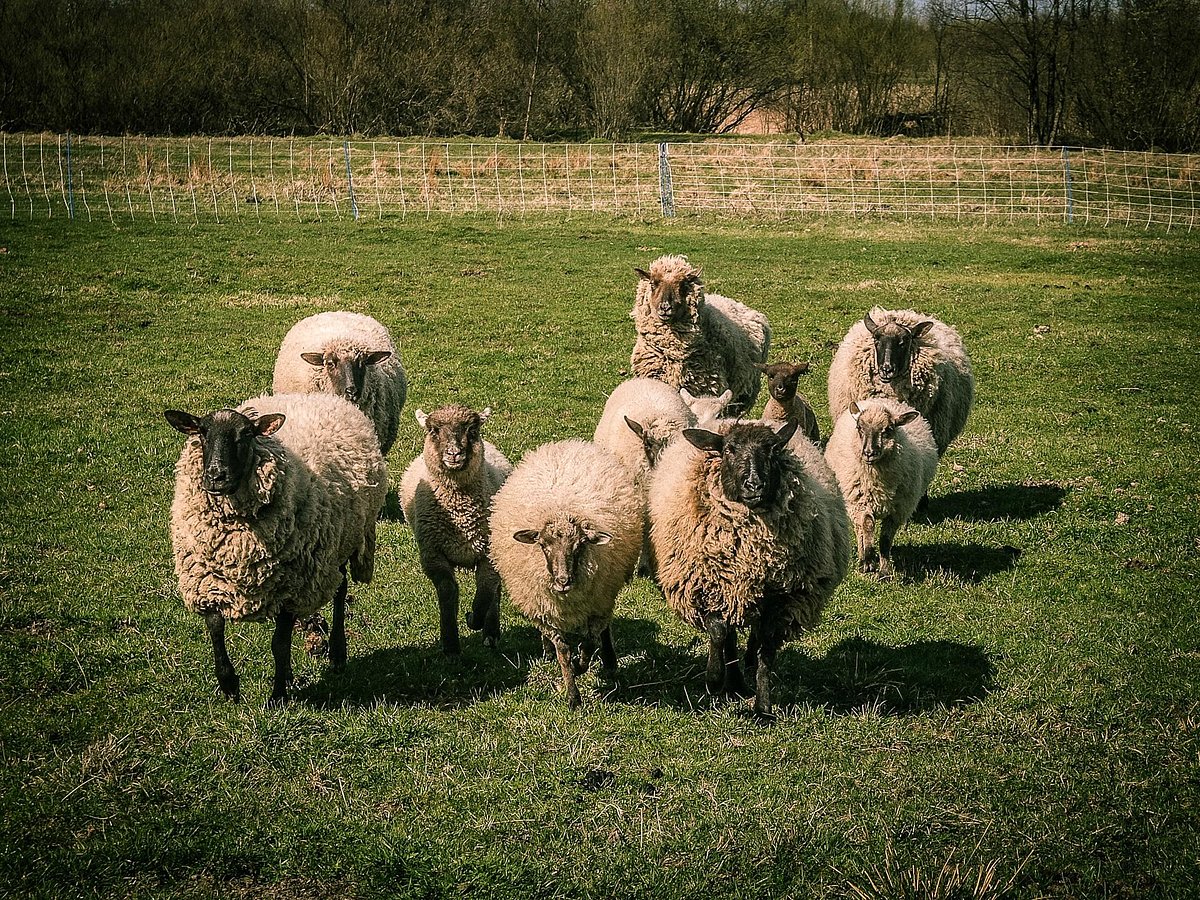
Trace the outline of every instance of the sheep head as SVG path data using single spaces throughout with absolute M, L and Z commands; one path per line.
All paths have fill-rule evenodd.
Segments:
M 787 362 L 780 362 L 767 365 L 757 364 L 756 366 L 767 378 L 769 396 L 781 403 L 790 403 L 796 396 L 799 376 L 808 372 L 811 365 L 807 362 L 793 363 Z
M 357 403 L 363 395 L 368 369 L 390 358 L 393 353 L 389 350 L 368 351 L 357 347 L 342 347 L 331 345 L 321 352 L 306 352 L 299 354 L 306 363 L 323 371 L 327 392 L 343 397 L 352 403 Z
M 890 383 L 906 376 L 910 368 L 915 347 L 920 338 L 934 323 L 928 320 L 920 322 L 910 327 L 904 325 L 889 316 L 876 324 L 869 312 L 864 316 L 863 323 L 872 337 L 874 344 L 875 370 L 882 383 Z
M 869 403 L 861 406 L 857 401 L 850 403 L 849 412 L 855 423 L 860 442 L 862 457 L 869 464 L 876 464 L 894 452 L 896 445 L 896 429 L 913 421 L 921 414 L 915 410 L 910 410 L 898 416 L 894 415 L 886 406 L 880 403 Z
M 555 593 L 567 594 L 578 580 L 585 555 L 584 549 L 589 545 L 603 545 L 611 542 L 613 535 L 597 529 L 589 523 L 581 522 L 569 516 L 559 516 L 543 524 L 540 528 L 519 530 L 513 534 L 513 539 L 521 543 L 539 545 L 545 557 L 549 586 Z
M 704 298 L 704 290 L 700 271 L 688 263 L 684 256 L 664 256 L 655 261 L 648 271 L 634 267 L 639 278 L 638 295 L 639 303 L 643 303 L 647 310 L 669 325 L 675 327 L 695 326 Z
M 284 424 L 285 417 L 281 412 L 255 417 L 230 409 L 222 409 L 201 417 L 179 410 L 165 410 L 164 415 L 169 424 L 181 433 L 199 438 L 202 455 L 201 486 L 207 493 L 226 496 L 236 493 L 249 478 L 255 467 L 254 443 L 256 438 L 272 435 Z
M 787 444 L 798 428 L 798 423 L 786 423 L 778 432 L 765 425 L 749 424 L 734 424 L 724 435 L 697 428 L 682 431 L 685 439 L 712 458 L 719 460 L 721 489 L 726 498 L 753 509 L 771 503 L 778 494 L 783 476 L 783 458 L 788 452 Z
M 482 458 L 483 448 L 481 429 L 491 414 L 490 407 L 479 413 L 459 404 L 448 404 L 437 408 L 429 415 L 419 408 L 415 413 L 416 418 L 426 432 L 425 453 L 427 465 L 439 467 L 451 473 L 462 473 L 474 470 Z
M 692 412 L 700 424 L 709 423 L 720 417 L 729 403 L 732 399 L 732 390 L 727 388 L 721 395 L 708 395 L 694 396 L 685 388 L 681 388 L 679 392 L 681 397 Z

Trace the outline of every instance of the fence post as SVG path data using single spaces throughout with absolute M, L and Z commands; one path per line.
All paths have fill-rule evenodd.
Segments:
M 1063 147 L 1062 151 L 1064 168 L 1066 202 L 1066 222 L 1069 224 L 1073 223 L 1073 201 L 1071 177 L 1070 161 L 1068 148 Z
M 351 202 L 352 217 L 356 222 L 359 218 L 359 213 L 354 194 L 351 166 L 349 143 L 347 139 L 344 143 L 344 148 L 350 204 Z
M 670 165 L 667 143 L 659 143 L 658 148 L 660 197 L 663 217 L 674 217 L 675 209 Z
M 73 180 L 72 175 L 71 150 L 71 139 L 69 129 L 66 134 L 66 155 L 67 177 L 68 205 L 68 213 L 69 219 L 74 220 Z

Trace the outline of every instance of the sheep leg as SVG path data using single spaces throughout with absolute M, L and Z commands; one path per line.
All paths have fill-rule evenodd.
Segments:
M 287 702 L 287 689 L 292 679 L 291 657 L 292 635 L 296 616 L 289 612 L 281 612 L 276 615 L 274 632 L 271 643 L 272 653 L 274 658 L 275 668 L 272 693 L 266 704 L 268 708 L 282 705 Z
M 580 641 L 578 658 L 574 662 L 574 670 L 576 675 L 583 675 L 589 670 L 592 658 L 594 655 L 596 648 L 595 642 L 588 636 L 586 636 Z
M 749 630 L 743 664 L 746 678 L 756 679 L 760 641 L 759 629 L 758 625 L 752 625 Z
M 891 560 L 894 537 L 903 523 L 895 517 L 889 517 L 883 521 L 880 531 L 879 544 L 879 576 L 884 579 L 890 579 L 895 575 Z
M 440 619 L 440 640 L 443 653 L 454 655 L 460 653 L 460 645 L 457 619 L 459 606 L 459 590 L 453 567 L 430 564 L 424 571 L 434 585 L 437 595 Z
M 756 674 L 756 687 L 754 701 L 754 712 L 761 718 L 769 720 L 774 718 L 770 697 L 770 676 L 774 667 L 776 656 L 780 642 L 774 634 L 766 634 L 761 637 L 761 641 L 758 650 L 758 664 Z
M 727 694 L 741 696 L 747 696 L 749 692 L 741 668 L 738 647 L 738 632 L 735 626 L 727 626 L 724 649 L 725 683 L 724 689 Z
M 555 657 L 556 651 L 554 643 L 544 632 L 541 636 L 542 644 L 543 658 Z
M 342 579 L 334 598 L 331 629 L 329 641 L 329 655 L 331 667 L 336 671 L 344 669 L 347 659 L 347 645 L 345 629 L 345 619 L 348 584 L 346 570 L 343 565 L 342 572 Z
M 494 647 L 498 645 L 500 628 L 500 577 L 488 560 L 482 560 L 475 569 L 476 589 L 472 609 L 466 616 L 466 623 L 471 629 L 483 631 L 485 646 Z
M 618 667 L 618 661 L 611 633 L 611 625 L 604 628 L 600 635 L 600 654 L 603 674 L 607 677 L 615 678 Z
M 224 695 L 235 702 L 240 701 L 240 686 L 239 677 L 228 655 L 225 640 L 225 617 L 219 612 L 208 612 L 204 617 L 214 654 L 215 672 L 219 687 Z
M 723 690 L 725 683 L 725 646 L 728 627 L 724 621 L 716 617 L 712 617 L 706 623 L 709 640 L 709 648 L 706 675 L 706 683 L 709 693 L 715 694 Z
M 581 705 L 581 697 L 575 681 L 575 673 L 569 646 L 562 635 L 554 635 L 553 642 L 563 678 L 564 688 L 569 708 L 574 709 Z
M 858 550 L 861 571 L 865 573 L 875 571 L 877 565 L 876 554 L 874 546 L 875 517 L 869 513 L 864 513 L 856 523 Z

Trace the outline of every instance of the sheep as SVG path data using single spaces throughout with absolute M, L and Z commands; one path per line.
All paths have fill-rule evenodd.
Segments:
M 331 311 L 313 315 L 298 322 L 286 334 L 275 363 L 273 385 L 274 393 L 328 393 L 343 396 L 361 409 L 375 425 L 382 453 L 386 456 L 395 442 L 401 412 L 407 396 L 406 374 L 396 347 L 386 327 L 372 317 L 347 311 Z
M 895 534 L 909 519 L 932 481 L 938 462 L 938 451 L 929 423 L 911 406 L 886 398 L 873 398 L 853 402 L 836 422 L 825 452 L 826 460 L 836 476 L 855 530 L 860 567 L 863 572 L 877 572 L 881 578 L 892 578 L 891 548 Z M 881 523 L 877 557 L 874 545 L 875 522 Z
M 669 606 L 686 622 L 710 637 L 706 680 L 710 692 L 746 693 L 746 687 L 738 661 L 738 628 L 749 627 L 744 666 L 755 681 L 753 708 L 761 718 L 772 717 L 769 681 L 779 647 L 815 624 L 823 607 L 845 575 L 850 553 L 846 510 L 835 481 L 814 444 L 802 438 L 795 453 L 787 448 L 799 425 L 788 422 L 778 432 L 763 424 L 733 424 L 723 433 L 702 429 L 684 429 L 683 439 L 667 447 L 650 489 L 651 538 L 658 561 L 659 583 Z
M 594 434 L 594 443 L 614 453 L 634 474 L 634 481 L 644 500 L 653 469 L 667 443 L 685 428 L 696 424 L 695 416 L 678 392 L 662 381 L 645 378 L 632 378 L 620 384 L 608 398 Z M 648 526 L 644 528 L 644 538 L 639 573 L 652 578 L 654 571 L 653 556 L 649 545 Z
M 458 624 L 459 592 L 455 568 L 474 569 L 476 590 L 471 612 L 465 617 L 469 627 L 483 631 L 485 645 L 497 646 L 500 626 L 500 579 L 490 560 L 488 519 L 493 497 L 513 468 L 510 461 L 494 446 L 480 437 L 481 426 L 492 416 L 490 407 L 478 413 L 456 403 L 435 408 L 429 415 L 418 408 L 414 416 L 425 431 L 423 454 L 414 459 L 402 476 L 399 493 L 406 521 L 411 525 L 423 569 L 436 589 L 440 618 L 440 639 L 443 652 L 454 655 L 460 651 Z
M 836 422 L 852 401 L 876 397 L 888 397 L 911 405 L 929 421 L 940 457 L 963 429 L 974 400 L 974 381 L 970 361 L 957 331 L 936 319 L 908 310 L 889 311 L 875 306 L 858 322 L 853 325 L 837 349 L 828 376 L 828 389 L 831 420 Z
M 760 377 L 753 364 L 766 362 L 771 340 L 771 330 L 766 316 L 730 298 L 705 293 L 700 273 L 684 256 L 668 255 L 656 259 L 647 271 L 635 267 L 639 279 L 635 302 L 630 314 L 638 334 L 630 360 L 633 375 L 661 379 L 677 389 L 685 388 L 694 395 L 718 395 L 728 388 L 732 390 L 730 415 L 742 414 L 752 406 L 760 390 Z
M 797 392 L 799 376 L 808 372 L 810 367 L 809 362 L 791 363 L 786 361 L 756 367 L 767 377 L 769 398 L 762 413 L 763 420 L 776 423 L 796 421 L 800 426 L 800 432 L 815 444 L 820 444 L 820 428 L 813 409 L 806 399 Z
M 568 705 L 574 709 L 582 703 L 575 676 L 586 672 L 598 644 L 603 669 L 614 676 L 618 665 L 610 631 L 616 596 L 633 575 L 643 541 L 643 498 L 629 469 L 611 452 L 590 442 L 571 440 L 544 444 L 524 457 L 494 498 L 491 522 L 493 562 L 508 589 L 514 607 L 540 629 L 547 652 L 552 646 L 560 666 Z
M 727 389 L 719 395 L 706 395 L 694 396 L 685 388 L 680 388 L 679 394 L 695 416 L 697 425 L 703 425 L 714 422 L 724 417 L 726 408 L 732 398 L 732 391 Z
M 179 410 L 165 410 L 166 421 L 188 437 L 177 464 L 170 528 L 175 568 L 184 607 L 204 617 L 213 649 L 217 683 L 226 697 L 240 700 L 240 681 L 225 646 L 225 621 L 273 621 L 274 683 L 268 705 L 284 704 L 291 679 L 291 638 L 295 620 L 310 615 L 333 599 L 333 626 L 330 644 L 330 663 L 339 670 L 346 663 L 345 612 L 348 572 L 360 584 L 373 579 L 376 523 L 387 490 L 387 470 L 373 425 L 357 407 L 338 397 L 316 394 L 255 397 L 234 409 L 222 409 L 201 417 Z

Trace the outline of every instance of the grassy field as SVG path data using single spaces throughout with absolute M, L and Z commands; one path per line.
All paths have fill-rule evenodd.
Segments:
M 505 224 L 466 219 L 410 224 L 79 225 L 60 220 L 0 227 L 0 896 L 441 897 L 1194 897 L 1200 869 L 1200 488 L 1193 472 L 1200 303 L 1200 237 L 1126 231 L 811 223 L 759 226 L 576 219 Z M 652 583 L 638 579 L 621 594 L 614 631 L 622 671 L 616 688 L 586 676 L 583 709 L 568 712 L 534 630 L 506 607 L 499 653 L 468 634 L 460 660 L 438 651 L 436 602 L 393 504 L 381 527 L 376 582 L 352 590 L 349 667 L 336 676 L 296 645 L 297 700 L 284 710 L 263 710 L 270 679 L 269 627 L 233 626 L 230 646 L 246 700 L 238 706 L 218 698 L 202 621 L 181 608 L 172 573 L 166 520 L 181 438 L 161 418 L 168 406 L 202 413 L 268 389 L 277 345 L 292 322 L 321 309 L 346 308 L 373 314 L 392 328 L 411 378 L 410 405 L 391 462 L 393 482 L 420 447 L 412 410 L 454 400 L 497 411 L 485 433 L 514 459 L 546 440 L 590 436 L 607 392 L 627 374 L 633 270 L 663 252 L 686 252 L 706 269 L 709 288 L 742 299 L 771 316 L 777 358 L 811 359 L 815 373 L 803 386 L 828 432 L 823 380 L 837 340 L 871 304 L 913 306 L 958 325 L 974 358 L 979 398 L 966 432 L 943 459 L 927 513 L 899 534 L 895 584 L 848 575 L 815 631 L 782 651 L 775 694 L 780 719 L 769 727 L 703 690 L 704 641 L 672 616 Z

